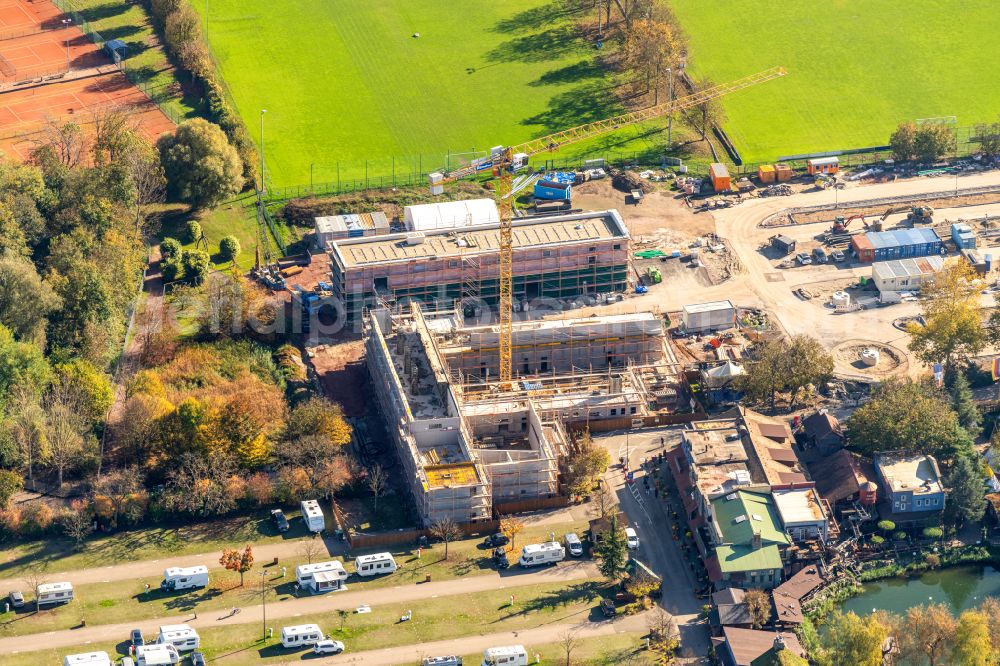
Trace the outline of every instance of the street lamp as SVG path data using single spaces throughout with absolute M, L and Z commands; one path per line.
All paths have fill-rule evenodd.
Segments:
M 263 639 L 266 640 L 267 638 L 266 605 L 266 589 L 265 578 L 266 574 L 265 570 L 260 572 L 261 580 L 262 606 L 263 624 Z
M 260 148 L 260 190 L 263 195 L 264 191 L 264 177 L 265 159 L 264 154 L 265 150 L 264 135 L 264 117 L 267 111 L 266 109 L 261 109 L 260 114 L 260 139 L 261 143 Z
M 64 41 L 65 51 L 66 55 L 66 59 L 67 71 L 71 70 L 70 69 L 70 61 L 69 40 L 68 36 Z M 67 18 L 60 21 L 66 28 L 72 23 L 72 19 Z

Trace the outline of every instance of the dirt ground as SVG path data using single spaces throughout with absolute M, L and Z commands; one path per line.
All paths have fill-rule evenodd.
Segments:
M 842 374 L 863 376 L 880 379 L 896 375 L 906 374 L 908 363 L 907 353 L 893 346 L 870 340 L 848 340 L 836 346 L 833 350 L 835 372 Z M 861 352 L 872 348 L 880 353 L 877 363 L 873 366 L 869 366 L 861 361 Z
M 653 184 L 658 188 L 654 192 L 647 194 L 639 205 L 631 205 L 631 197 L 612 187 L 610 177 L 573 186 L 573 206 L 585 210 L 596 210 L 617 209 L 621 214 L 633 237 L 669 232 L 676 235 L 677 241 L 686 241 L 715 232 L 715 220 L 710 213 L 696 213 L 688 208 L 679 194 L 669 190 L 669 183 Z
M 362 340 L 351 340 L 307 347 L 307 353 L 318 376 L 326 396 L 342 405 L 346 416 L 351 417 L 363 417 L 367 410 L 364 388 L 368 377 L 364 364 L 364 345 Z
M 798 214 L 794 216 L 796 224 L 806 224 L 818 222 L 831 222 L 836 216 L 850 216 L 854 215 L 875 216 L 882 216 L 890 206 L 881 204 L 872 206 L 843 206 L 836 210 L 815 211 L 810 213 Z M 926 203 L 937 209 L 955 208 L 969 206 L 978 206 L 1000 202 L 1000 192 L 970 195 L 963 195 L 928 199 Z M 898 206 L 911 206 L 920 205 L 919 201 L 903 203 Z

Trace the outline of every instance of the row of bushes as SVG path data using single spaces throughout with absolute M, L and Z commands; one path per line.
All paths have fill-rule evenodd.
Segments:
M 243 165 L 243 175 L 247 185 L 252 184 L 257 176 L 258 152 L 243 121 L 229 102 L 202 31 L 200 18 L 187 0 L 149 0 L 149 9 L 155 26 L 162 36 L 168 52 L 176 64 L 188 71 L 204 90 L 207 101 L 208 119 L 220 126 L 237 150 Z
M 973 545 L 949 549 L 943 549 L 939 552 L 922 553 L 908 562 L 901 562 L 897 559 L 873 560 L 864 564 L 860 573 L 859 578 L 863 583 L 892 577 L 916 575 L 932 569 L 969 564 L 990 562 L 994 559 L 992 554 L 987 548 Z

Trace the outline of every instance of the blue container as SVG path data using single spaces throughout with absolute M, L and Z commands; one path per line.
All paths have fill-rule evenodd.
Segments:
M 533 190 L 534 197 L 538 199 L 561 201 L 567 201 L 571 200 L 571 184 L 545 180 L 540 180 L 535 183 Z

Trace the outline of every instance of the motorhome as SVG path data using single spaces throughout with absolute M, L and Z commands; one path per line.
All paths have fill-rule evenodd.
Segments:
M 196 631 L 186 624 L 179 625 L 164 625 L 159 628 L 159 634 L 156 642 L 160 644 L 167 644 L 172 645 L 180 652 L 197 649 L 200 645 L 200 638 Z
M 281 642 L 283 647 L 288 648 L 298 648 L 311 646 L 324 638 L 324 634 L 318 625 L 314 624 L 307 624 L 285 627 L 283 627 L 281 633 Z
M 515 645 L 513 646 L 493 647 L 485 649 L 482 666 L 528 666 L 528 655 L 524 645 Z
M 530 544 L 523 547 L 519 563 L 523 567 L 531 567 L 557 563 L 565 558 L 565 550 L 560 543 L 554 541 L 537 544 Z
M 397 564 L 391 554 L 387 552 L 358 556 L 355 560 L 355 567 L 357 575 L 366 577 L 394 572 L 397 568 Z
M 135 647 L 136 666 L 172 666 L 180 663 L 180 656 L 176 647 L 171 644 L 148 644 Z
M 306 500 L 301 502 L 301 512 L 309 532 L 318 533 L 325 529 L 325 518 L 319 504 L 316 500 Z
M 300 565 L 295 570 L 297 585 L 315 594 L 332 591 L 346 590 L 344 583 L 349 575 L 341 562 L 336 560 Z
M 85 653 L 64 656 L 64 666 L 112 666 L 112 662 L 107 652 L 101 651 L 97 652 Z
M 205 566 L 194 566 L 192 567 L 181 567 L 169 568 L 164 571 L 164 577 L 160 584 L 160 588 L 165 591 L 176 591 L 207 586 L 209 582 L 208 568 Z
M 58 583 L 45 584 L 39 585 L 37 589 L 37 602 L 39 606 L 70 602 L 74 598 L 73 591 L 73 585 L 69 582 L 56 582 Z

